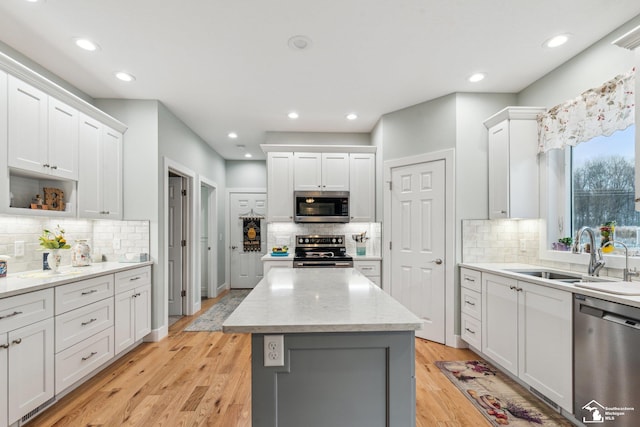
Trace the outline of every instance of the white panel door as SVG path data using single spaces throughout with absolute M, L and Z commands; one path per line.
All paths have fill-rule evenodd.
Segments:
M 168 198 L 168 232 L 167 240 L 169 253 L 168 256 L 168 276 L 169 280 L 168 285 L 169 315 L 175 315 L 179 316 L 183 315 L 183 303 L 182 290 L 184 289 L 183 282 L 183 253 L 184 247 L 182 246 L 183 234 L 183 177 L 169 177 Z
M 253 288 L 263 278 L 263 265 L 260 258 L 266 253 L 266 219 L 263 218 L 260 222 L 261 228 L 261 250 L 258 252 L 244 252 L 243 245 L 243 221 L 241 217 L 250 214 L 252 210 L 255 215 L 265 216 L 267 207 L 266 197 L 266 193 L 230 193 L 229 199 L 230 225 L 230 241 L 231 245 L 230 260 L 230 288 Z
M 424 321 L 423 329 L 416 332 L 417 336 L 444 344 L 445 336 L 445 220 L 445 161 L 439 160 L 392 169 L 391 234 L 392 247 L 391 254 L 391 295 Z

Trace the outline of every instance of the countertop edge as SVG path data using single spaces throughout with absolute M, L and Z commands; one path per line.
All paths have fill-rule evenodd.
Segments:
M 226 326 L 223 324 L 222 329 L 223 333 L 250 333 L 271 334 L 294 333 L 343 333 L 376 332 L 392 332 L 415 331 L 420 329 L 424 325 L 421 323 L 407 323 L 405 324 L 395 324 L 391 325 L 387 324 L 382 325 L 378 324 L 360 325 L 271 325 L 265 326 L 257 325 L 235 326 Z

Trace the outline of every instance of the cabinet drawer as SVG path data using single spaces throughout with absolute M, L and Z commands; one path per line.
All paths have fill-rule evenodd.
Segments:
M 461 314 L 461 338 L 471 346 L 479 350 L 481 350 L 482 337 L 481 332 L 481 325 L 480 321 L 466 314 Z
M 380 261 L 354 261 L 354 267 L 358 270 L 364 275 L 369 277 L 370 276 L 381 276 L 380 269 L 381 271 L 380 265 Z
M 10 331 L 23 326 L 31 324 L 44 319 L 53 317 L 54 309 L 54 292 L 52 288 L 24 294 L 2 299 L 0 299 L 0 333 Z
M 102 276 L 60 286 L 55 289 L 55 314 L 58 315 L 66 312 L 92 303 L 113 296 L 114 294 L 114 278 L 112 274 Z
M 119 293 L 133 289 L 136 287 L 142 286 L 147 284 L 151 284 L 151 267 L 149 266 L 115 273 L 115 292 Z
M 468 314 L 478 320 L 481 320 L 481 293 L 471 290 L 467 288 L 461 288 L 461 309 L 462 313 Z
M 108 328 L 81 342 L 55 355 L 56 370 L 55 375 L 55 389 L 57 394 L 64 390 L 103 364 L 111 360 L 114 356 L 114 335 L 113 328 Z
M 114 298 L 107 298 L 107 299 L 70 311 L 55 317 L 56 334 L 55 347 L 55 352 L 58 353 L 67 348 L 74 345 L 100 331 L 114 325 Z
M 481 291 L 481 272 L 465 268 L 460 268 L 460 277 L 461 287 L 470 289 L 479 292 Z

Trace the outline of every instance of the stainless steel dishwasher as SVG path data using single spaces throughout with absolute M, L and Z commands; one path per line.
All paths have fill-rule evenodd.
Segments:
M 640 426 L 640 309 L 587 296 L 574 294 L 574 377 L 574 417 L 585 424 L 597 423 L 605 426 L 632 427 Z

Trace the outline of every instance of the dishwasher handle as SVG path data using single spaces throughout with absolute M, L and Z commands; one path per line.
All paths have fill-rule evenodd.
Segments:
M 584 304 L 580 304 L 580 313 L 583 314 L 588 315 L 618 324 L 640 330 L 640 320 L 608 311 L 604 310 Z

